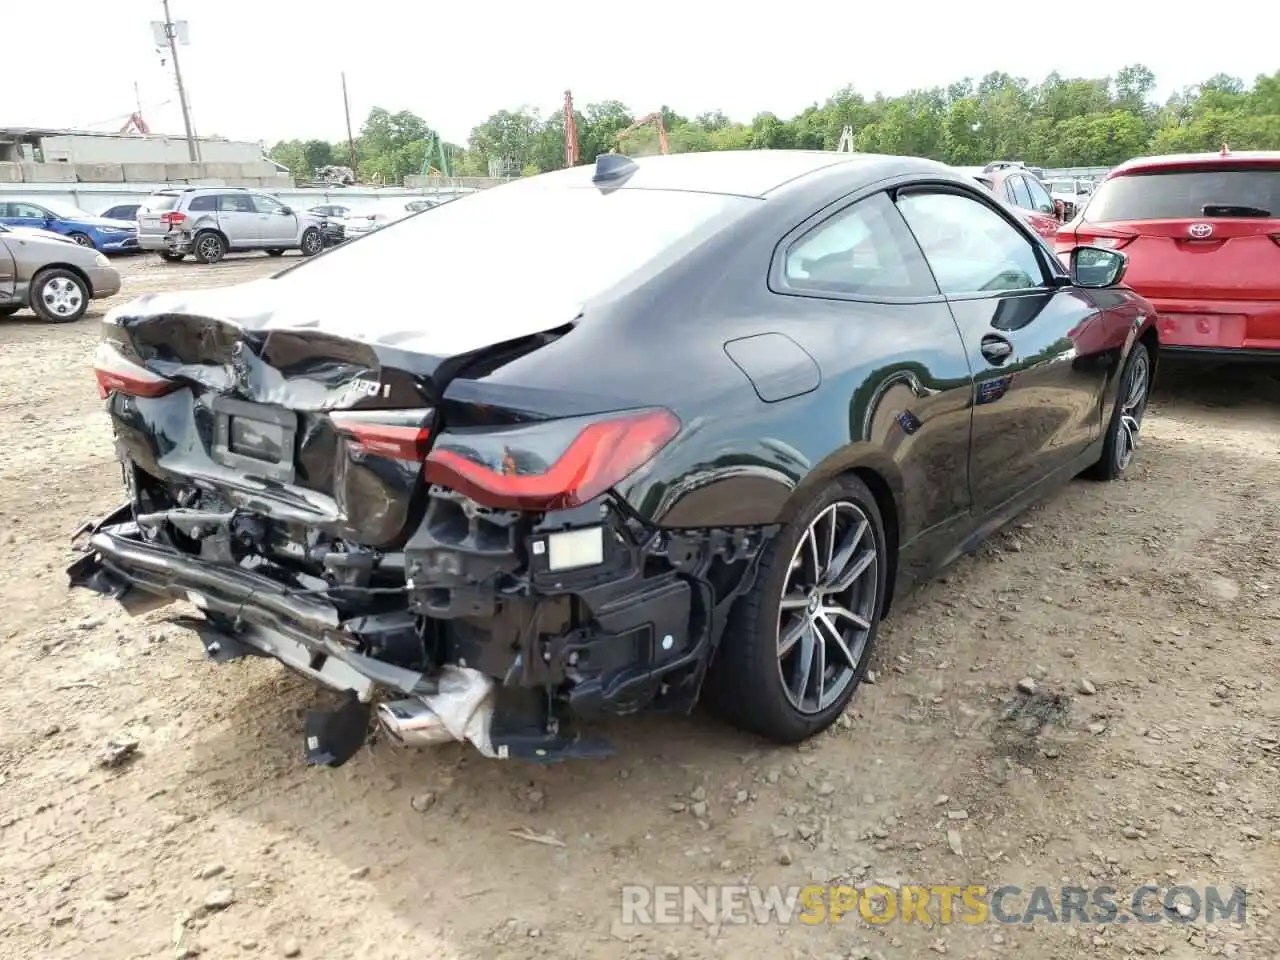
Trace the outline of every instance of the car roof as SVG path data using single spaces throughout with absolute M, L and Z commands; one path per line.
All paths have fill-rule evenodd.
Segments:
M 1235 152 L 1192 153 L 1157 156 L 1139 157 L 1128 160 L 1111 171 L 1106 179 L 1127 174 L 1163 170 L 1171 171 L 1182 168 L 1199 168 L 1220 166 L 1226 169 L 1244 166 L 1274 166 L 1280 169 L 1280 151 L 1241 151 Z
M 955 168 L 933 161 L 914 157 L 804 150 L 741 150 L 702 152 L 631 158 L 638 168 L 619 184 L 628 189 L 670 190 L 743 196 L 761 198 L 793 181 L 821 171 L 830 171 L 838 167 L 857 167 L 867 182 L 902 173 L 943 173 L 955 176 Z M 522 182 L 530 187 L 555 188 L 591 186 L 595 164 L 584 165 L 541 175 Z

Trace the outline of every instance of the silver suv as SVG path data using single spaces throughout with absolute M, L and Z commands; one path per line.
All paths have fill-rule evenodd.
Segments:
M 186 187 L 160 190 L 150 196 L 137 211 L 138 242 L 140 249 L 157 251 L 165 261 L 176 262 L 191 254 L 202 263 L 215 263 L 230 251 L 264 250 L 271 255 L 280 257 L 286 250 L 298 249 L 307 257 L 320 253 L 324 246 L 322 219 L 306 212 L 296 212 L 274 197 L 242 188 L 220 187 Z

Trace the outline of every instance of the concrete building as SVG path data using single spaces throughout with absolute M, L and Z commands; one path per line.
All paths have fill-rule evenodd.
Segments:
M 186 137 L 161 135 L 137 135 L 80 131 L 25 128 L 0 128 L 0 162 L 92 164 L 157 163 L 186 163 L 190 160 Z M 224 138 L 197 138 L 199 160 L 205 163 L 253 164 L 262 162 L 265 149 L 263 143 L 228 140 Z

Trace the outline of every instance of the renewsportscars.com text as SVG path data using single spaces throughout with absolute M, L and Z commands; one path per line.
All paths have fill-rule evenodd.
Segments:
M 892 923 L 949 924 L 1024 924 L 1191 923 L 1198 919 L 1245 921 L 1246 891 L 1240 888 L 1142 886 L 1123 894 L 1114 887 L 1042 887 L 942 885 L 866 886 L 819 885 L 776 887 L 737 885 L 701 887 L 682 885 L 622 887 L 621 923 L 637 925 L 711 923 L 815 925 L 847 921 L 880 925 Z

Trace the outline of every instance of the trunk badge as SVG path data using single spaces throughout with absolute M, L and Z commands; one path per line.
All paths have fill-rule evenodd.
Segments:
M 1191 237 L 1197 239 L 1205 239 L 1211 236 L 1213 232 L 1213 228 L 1212 224 L 1201 222 L 1190 224 L 1188 232 Z

